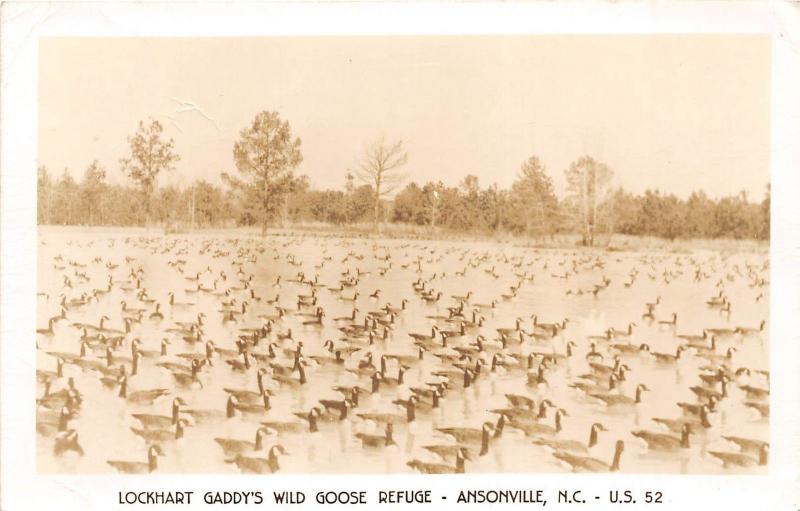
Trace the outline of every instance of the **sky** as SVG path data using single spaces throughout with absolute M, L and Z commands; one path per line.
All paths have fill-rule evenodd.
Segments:
M 768 37 L 755 35 L 571 36 L 537 36 L 226 38 L 45 38 L 40 40 L 38 162 L 59 175 L 66 167 L 78 179 L 94 159 L 105 165 L 111 182 L 124 182 L 118 161 L 128 153 L 127 137 L 135 132 L 139 121 L 151 117 L 162 122 L 182 159 L 172 173 L 159 181 L 184 186 L 198 178 L 221 184 L 220 173 L 235 171 L 231 149 L 240 132 L 261 110 L 277 111 L 302 141 L 303 162 L 296 171 L 307 175 L 313 187 L 343 188 L 347 171 L 355 165 L 366 144 L 381 136 L 390 141 L 401 139 L 408 153 L 407 178 L 419 182 L 437 180 L 456 186 L 467 173 L 477 175 L 482 186 L 510 187 L 524 161 L 535 154 L 544 163 L 559 195 L 564 195 L 564 171 L 571 162 L 588 153 L 614 170 L 613 185 L 639 193 L 649 188 L 684 196 L 700 188 L 714 198 L 744 191 L 759 201 L 769 180 L 770 126 L 770 45 Z

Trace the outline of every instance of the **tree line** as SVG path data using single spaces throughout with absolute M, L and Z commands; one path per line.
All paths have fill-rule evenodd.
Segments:
M 545 165 L 534 155 L 522 163 L 512 185 L 506 190 L 493 185 L 483 187 L 476 176 L 467 174 L 457 186 L 445 186 L 441 181 L 409 182 L 403 171 L 409 159 L 402 142 L 378 138 L 367 145 L 345 173 L 341 189 L 312 189 L 306 176 L 294 172 L 302 160 L 302 140 L 292 135 L 290 124 L 273 111 L 257 114 L 250 124 L 242 129 L 232 151 L 236 172 L 221 172 L 222 185 L 199 180 L 186 187 L 158 186 L 158 176 L 172 171 L 180 159 L 172 139 L 166 139 L 159 121 L 140 122 L 138 129 L 128 140 L 130 153 L 119 160 L 120 167 L 129 180 L 128 184 L 109 184 L 105 167 L 98 161 L 91 162 L 78 182 L 67 169 L 57 176 L 41 165 L 38 170 L 38 220 L 39 224 L 133 226 L 158 224 L 167 228 L 257 226 L 266 234 L 268 226 L 304 222 L 317 222 L 339 226 L 367 224 L 379 232 L 383 223 L 408 224 L 443 231 L 545 237 L 568 233 L 579 233 L 583 244 L 594 245 L 597 237 L 615 233 L 654 236 L 671 240 L 685 238 L 769 239 L 770 193 L 768 185 L 763 198 L 753 201 L 744 193 L 712 200 L 702 191 L 695 191 L 686 199 L 651 189 L 639 195 L 611 186 L 613 169 L 589 156 L 580 157 L 565 170 L 567 194 L 557 198 Z

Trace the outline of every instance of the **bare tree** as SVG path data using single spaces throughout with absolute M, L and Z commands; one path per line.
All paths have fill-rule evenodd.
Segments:
M 167 141 L 162 140 L 163 126 L 158 121 L 151 119 L 148 126 L 141 120 L 137 132 L 127 139 L 130 146 L 131 156 L 120 160 L 122 170 L 134 181 L 138 184 L 144 196 L 146 220 L 149 224 L 151 209 L 151 199 L 156 187 L 158 174 L 164 171 L 169 171 L 173 169 L 176 162 L 180 160 L 180 156 L 174 152 L 174 142 L 171 138 Z
M 223 172 L 223 179 L 234 189 L 242 193 L 243 204 L 250 215 L 260 221 L 262 228 L 262 236 L 266 234 L 268 223 L 284 209 L 286 195 L 291 192 L 296 185 L 293 170 L 302 162 L 301 139 L 292 137 L 290 123 L 281 119 L 278 113 L 263 111 L 256 115 L 251 124 L 240 131 L 240 138 L 235 144 L 233 150 L 234 160 L 241 179 Z
M 567 190 L 572 194 L 571 198 L 575 206 L 577 223 L 582 227 L 582 244 L 591 246 L 594 244 L 595 231 L 598 224 L 598 208 L 603 201 L 609 189 L 608 185 L 613 177 L 613 171 L 605 164 L 597 161 L 589 156 L 584 156 L 572 163 L 565 173 L 567 181 Z
M 381 136 L 365 148 L 364 152 L 353 173 L 361 181 L 374 187 L 374 207 L 373 230 L 377 232 L 379 227 L 380 207 L 381 199 L 394 191 L 407 176 L 398 170 L 407 163 L 408 156 L 404 149 L 402 139 L 390 144 L 386 143 L 383 136 Z

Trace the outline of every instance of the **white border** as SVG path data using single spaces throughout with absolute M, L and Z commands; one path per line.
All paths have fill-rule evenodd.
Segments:
M 44 509 L 114 509 L 118 490 L 175 489 L 196 491 L 195 500 L 206 490 L 268 490 L 276 488 L 306 490 L 313 505 L 312 491 L 324 489 L 465 489 L 476 486 L 533 489 L 581 489 L 587 494 L 606 494 L 609 489 L 659 490 L 665 493 L 665 508 L 800 509 L 800 414 L 798 405 L 800 338 L 800 179 L 800 7 L 790 2 L 659 2 L 610 4 L 594 3 L 309 3 L 209 3 L 3 3 L 1 12 L 2 81 L 0 119 L 2 130 L 0 200 L 1 207 L 0 290 L 2 436 L 2 477 L 0 510 Z M 101 476 L 37 476 L 35 472 L 34 387 L 35 362 L 32 333 L 35 329 L 36 173 L 38 37 L 48 36 L 206 36 L 434 34 L 685 33 L 771 33 L 773 42 L 772 117 L 772 209 L 771 364 L 772 376 L 771 459 L 769 476 L 631 476 L 483 475 L 479 477 L 359 476 L 318 477 L 278 475 L 269 477 L 161 476 L 156 478 Z M 593 509 L 613 508 L 611 503 L 583 506 Z

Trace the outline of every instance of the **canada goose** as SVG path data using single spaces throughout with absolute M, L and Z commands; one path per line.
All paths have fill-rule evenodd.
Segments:
M 338 298 L 339 301 L 348 302 L 353 302 L 353 303 L 357 302 L 357 300 L 359 295 L 358 291 L 357 293 L 356 291 L 352 297 L 345 296 L 341 296 L 341 294 Z
M 424 359 L 424 355 L 427 350 L 423 346 L 418 346 L 416 355 L 408 354 L 409 355 L 402 354 L 388 353 L 384 355 L 387 359 L 391 359 L 401 364 L 406 366 L 410 366 L 418 363 Z
M 722 378 L 721 382 L 721 391 L 719 392 L 713 389 L 707 388 L 708 387 L 694 386 L 690 387 L 690 389 L 698 398 L 708 400 L 715 398 L 718 402 L 728 396 L 727 387 L 727 380 Z
M 615 445 L 614 455 L 611 464 L 609 465 L 602 461 L 594 458 L 579 456 L 561 451 L 554 452 L 553 456 L 563 462 L 569 464 L 574 472 L 614 472 L 619 471 L 622 452 L 624 451 L 624 441 L 618 440 Z
M 225 387 L 222 390 L 227 394 L 235 396 L 240 403 L 250 404 L 262 399 L 263 399 L 263 393 L 266 392 L 271 393 L 265 386 L 263 380 L 267 373 L 266 368 L 260 368 L 256 374 L 257 380 L 258 391 L 243 389 L 236 389 Z
M 508 336 L 516 334 L 520 331 L 521 321 L 520 317 L 515 320 L 515 328 L 497 328 L 496 331 L 501 335 L 508 335 Z
M 235 464 L 242 473 L 264 474 L 277 472 L 280 468 L 279 463 L 279 455 L 289 455 L 288 451 L 280 444 L 276 444 L 270 448 L 266 458 L 246 457 L 241 454 L 237 454 L 233 459 L 226 459 L 225 462 L 231 464 Z
M 309 325 L 322 326 L 323 322 L 322 323 L 322 319 L 325 315 L 324 311 L 320 308 L 319 308 L 316 313 L 315 318 L 317 319 L 303 321 L 302 325 Z
M 708 397 L 708 398 L 706 403 L 695 404 L 682 402 L 676 403 L 682 410 L 685 415 L 699 417 L 704 406 L 707 407 L 707 412 L 715 411 L 717 403 L 719 399 L 715 394 Z
M 735 332 L 739 334 L 744 337 L 749 336 L 753 336 L 758 335 L 763 332 L 765 327 L 766 321 L 762 320 L 758 328 L 752 328 L 744 327 L 740 326 L 735 328 Z
M 63 367 L 65 362 L 63 358 L 57 355 L 56 360 L 56 371 L 49 371 L 41 370 L 37 369 L 36 373 L 38 382 L 43 383 L 50 380 L 54 378 L 59 378 L 63 377 Z
M 181 366 L 172 371 L 171 374 L 177 386 L 183 388 L 204 388 L 204 383 L 200 380 L 198 375 L 201 367 L 208 360 L 195 359 L 190 360 L 190 371 L 186 374 L 185 368 Z
M 533 399 L 527 396 L 516 394 L 504 394 L 505 397 L 510 404 L 515 407 L 523 407 L 532 410 L 535 408 L 535 403 Z
M 363 433 L 356 433 L 355 437 L 362 441 L 362 447 L 383 447 L 396 444 L 393 438 L 393 425 L 391 422 L 387 422 L 385 428 L 385 433 L 382 435 L 375 435 Z
M 459 448 L 456 454 L 456 462 L 455 466 L 435 463 L 429 463 L 418 460 L 412 460 L 407 462 L 407 466 L 419 472 L 429 474 L 465 473 L 465 460 L 471 460 L 471 455 L 469 450 L 465 448 Z
M 174 397 L 172 405 L 172 411 L 171 416 L 147 414 L 130 414 L 133 418 L 139 421 L 143 428 L 148 429 L 164 429 L 173 426 L 178 422 L 181 406 L 186 406 L 186 402 L 180 397 Z
M 659 320 L 658 323 L 659 326 L 669 326 L 667 327 L 675 328 L 677 324 L 677 317 L 678 317 L 677 313 L 672 312 L 672 318 L 669 320 Z
M 762 448 L 768 445 L 768 442 L 748 438 L 726 435 L 722 435 L 723 439 L 738 446 L 741 452 L 748 454 L 759 454 Z
M 173 292 L 168 293 L 169 299 L 168 303 L 171 307 L 176 308 L 186 308 L 194 306 L 196 304 L 189 302 L 180 302 L 175 300 L 175 297 Z
M 676 451 L 680 449 L 685 449 L 689 448 L 689 436 L 691 432 L 691 425 L 687 423 L 681 427 L 681 437 L 678 438 L 668 434 L 654 432 L 643 430 L 636 430 L 631 432 L 632 435 L 645 441 L 650 450 L 667 451 Z
M 44 380 L 44 389 L 43 396 L 37 400 L 37 405 L 47 408 L 54 408 L 65 404 L 69 406 L 75 406 L 80 405 L 82 398 L 81 394 L 75 386 L 75 381 L 73 377 L 69 377 L 67 381 L 67 387 L 55 392 L 51 391 L 52 384 L 54 380 L 50 378 Z
M 489 304 L 472 304 L 473 307 L 478 309 L 481 310 L 488 310 L 495 309 L 497 306 L 497 302 L 496 300 L 492 300 Z
M 491 422 L 485 422 L 480 429 L 460 427 L 452 427 L 436 428 L 436 431 L 454 438 L 457 443 L 462 444 L 475 444 L 479 445 L 483 443 L 484 438 L 487 437 L 495 432 L 495 425 Z
M 708 454 L 719 460 L 723 463 L 723 467 L 726 468 L 733 466 L 746 467 L 750 467 L 755 465 L 762 466 L 767 465 L 768 461 L 769 444 L 764 443 L 759 449 L 757 458 L 741 452 L 730 452 L 708 451 Z
M 737 385 L 741 390 L 745 392 L 746 396 L 749 401 L 759 401 L 768 400 L 770 393 L 769 389 L 760 388 L 750 385 L 741 385 Z
M 433 341 L 437 338 L 438 327 L 434 325 L 431 329 L 431 334 L 429 335 L 414 333 L 410 333 L 407 335 L 416 341 Z
M 337 317 L 333 318 L 333 321 L 338 322 L 346 321 L 347 322 L 354 322 L 356 317 L 357 312 L 360 312 L 358 308 L 354 307 L 350 316 Z
M 52 318 L 51 317 L 48 321 L 48 327 L 45 329 L 38 329 L 37 328 L 36 333 L 43 336 L 50 337 L 54 336 L 54 333 L 53 326 L 56 320 Z
M 36 429 L 39 434 L 47 436 L 60 432 L 64 432 L 68 429 L 69 421 L 75 417 L 76 412 L 72 407 L 65 404 L 60 410 L 57 418 L 55 422 L 46 420 L 42 420 L 37 417 Z
M 562 416 L 568 416 L 568 413 L 563 408 L 557 408 L 554 419 L 554 425 L 552 426 L 542 423 L 526 421 L 512 420 L 508 423 L 510 427 L 521 430 L 527 436 L 539 436 L 544 435 L 551 436 L 560 433 L 562 429 Z
M 250 356 L 249 352 L 245 350 L 241 354 L 243 360 L 233 359 L 226 359 L 225 361 L 228 366 L 230 366 L 233 371 L 242 372 L 247 372 L 251 367 Z
M 67 319 L 66 313 L 67 313 L 66 309 L 62 308 L 60 314 L 53 316 L 48 319 L 48 322 L 53 319 L 53 323 L 56 323 Z
M 650 351 L 650 346 L 646 343 L 642 343 L 638 346 L 634 344 L 624 343 L 626 344 L 618 343 L 610 346 L 610 348 L 624 355 L 633 355 Z
M 401 301 L 401 307 L 397 308 L 398 307 L 392 307 L 390 302 L 384 306 L 384 310 L 388 313 L 400 314 L 402 312 L 406 310 L 406 305 L 408 304 L 408 300 L 404 298 Z
M 381 357 L 381 381 L 382 385 L 389 387 L 396 387 L 404 384 L 404 373 L 411 368 L 410 367 L 402 364 L 398 364 L 398 377 L 391 377 L 386 374 L 386 362 L 387 358 L 385 355 Z
M 308 357 L 319 365 L 323 365 L 344 366 L 345 360 L 342 355 L 342 350 L 333 350 L 334 345 L 332 340 L 327 340 L 324 347 L 331 352 L 333 356 L 327 355 L 312 355 Z
M 693 416 L 687 417 L 682 417 L 677 419 L 657 418 L 652 418 L 651 420 L 664 426 L 670 431 L 674 433 L 680 433 L 685 424 L 689 424 L 692 428 L 693 432 L 703 431 L 703 430 L 711 427 L 708 417 L 709 409 L 708 405 L 700 405 L 699 419 Z
M 422 448 L 437 455 L 445 461 L 455 460 L 459 453 L 459 451 L 463 449 L 469 452 L 470 458 L 475 454 L 474 449 L 469 446 L 458 444 L 439 444 L 435 445 L 428 445 L 422 446 Z
M 613 338 L 612 333 L 610 329 L 607 329 L 603 335 L 591 335 L 587 336 L 587 340 L 591 341 L 592 343 L 599 342 L 604 342 L 611 341 Z
M 188 420 L 180 418 L 174 425 L 174 429 L 143 429 L 131 427 L 131 431 L 138 436 L 139 436 L 149 443 L 164 443 L 179 439 L 183 437 L 185 427 L 188 425 Z
M 729 347 L 724 355 L 719 354 L 712 352 L 698 352 L 695 356 L 703 358 L 710 361 L 710 362 L 724 364 L 730 364 L 733 357 L 733 353 L 737 352 L 737 347 Z
M 128 402 L 140 404 L 150 404 L 161 397 L 169 394 L 171 392 L 168 389 L 160 388 L 145 390 L 141 390 L 130 393 L 128 393 L 127 376 L 122 376 L 118 379 L 120 386 L 119 397 L 127 400 Z
M 643 384 L 636 385 L 635 396 L 632 398 L 624 394 L 600 393 L 591 393 L 588 395 L 603 402 L 609 406 L 632 406 L 641 403 L 642 396 L 642 392 L 651 390 L 647 386 Z
M 135 338 L 131 340 L 132 354 L 135 350 L 141 357 L 153 359 L 154 358 L 166 357 L 168 354 L 168 349 L 167 347 L 170 343 L 167 338 L 163 338 L 160 343 L 160 350 L 144 350 L 140 349 L 141 343 L 141 338 Z
M 406 411 L 405 415 L 394 414 L 392 413 L 362 413 L 356 414 L 359 418 L 377 423 L 387 423 L 391 422 L 397 424 L 412 424 L 416 419 L 416 405 L 419 401 L 419 399 L 416 395 L 412 395 L 408 400 L 403 403 Z
M 256 401 L 248 403 L 240 402 L 235 395 L 229 395 L 226 405 L 226 414 L 228 418 L 235 416 L 237 411 L 249 415 L 258 415 L 266 413 L 271 409 L 270 392 L 266 389 L 264 389 L 261 394 L 261 402 Z
M 250 441 L 216 437 L 213 439 L 223 450 L 224 454 L 227 456 L 233 456 L 252 451 L 259 451 L 263 449 L 263 440 L 264 436 L 269 435 L 269 430 L 265 427 L 260 427 L 256 430 L 255 439 L 252 443 Z
M 681 354 L 685 349 L 684 345 L 679 345 L 676 349 L 675 355 L 674 355 L 668 353 L 650 352 L 650 355 L 654 357 L 656 361 L 661 364 L 673 364 L 680 360 Z
M 142 474 L 151 473 L 157 470 L 157 456 L 164 456 L 164 453 L 159 444 L 152 444 L 147 451 L 147 462 L 113 461 L 107 461 L 106 463 L 117 470 L 118 472 L 130 474 Z
M 724 305 L 727 301 L 727 299 L 724 295 L 721 289 L 717 295 L 712 297 L 707 300 L 706 303 L 709 307 L 720 307 Z
M 566 440 L 540 437 L 533 440 L 532 444 L 546 446 L 556 451 L 567 452 L 588 453 L 590 449 L 597 444 L 599 431 L 607 431 L 605 427 L 599 423 L 593 423 L 590 428 L 589 441 L 585 443 L 575 440 Z
M 613 337 L 617 337 L 628 338 L 632 336 L 634 326 L 638 326 L 634 322 L 628 323 L 627 330 L 619 330 L 615 328 L 608 329 Z
M 425 295 L 425 294 L 420 296 L 426 303 L 430 304 L 436 302 L 437 302 L 441 299 L 442 293 L 443 292 L 438 292 L 434 294 Z
M 747 401 L 743 404 L 746 406 L 757 411 L 762 417 L 769 417 L 770 411 L 770 406 L 768 402 L 757 402 Z
M 72 429 L 60 432 L 55 435 L 53 451 L 54 456 L 62 456 L 65 452 L 72 451 L 76 452 L 79 456 L 83 456 L 84 452 L 79 442 L 78 434 L 75 430 Z
M 594 362 L 589 362 L 589 366 L 593 373 L 598 374 L 596 375 L 606 376 L 610 374 L 616 373 L 621 365 L 621 358 L 618 356 L 614 356 L 614 365 L 612 366 L 602 364 Z
M 314 433 L 318 432 L 318 424 L 319 410 L 316 407 L 311 409 L 307 415 L 300 414 L 300 418 L 306 421 L 307 425 L 300 421 L 291 422 L 269 421 L 263 421 L 260 423 L 270 431 L 275 431 L 278 435 L 285 434 L 293 434 L 305 432 Z
M 298 377 L 294 378 L 291 374 L 287 375 L 281 374 L 273 374 L 272 379 L 282 385 L 296 387 L 307 384 L 307 380 L 304 367 L 305 363 L 305 359 L 300 355 L 296 360 L 295 368 L 298 372 Z
M 731 337 L 735 335 L 737 332 L 735 328 L 719 327 L 721 328 L 707 328 L 708 333 L 714 336 L 721 338 Z
M 706 341 L 708 338 L 708 329 L 703 329 L 702 335 L 680 334 L 676 335 L 676 338 L 684 340 L 689 342 L 689 344 L 693 343 L 697 343 L 702 341 Z
M 156 303 L 156 308 L 154 312 L 149 315 L 149 319 L 156 321 L 159 321 L 164 319 L 164 315 L 160 312 L 160 303 Z

